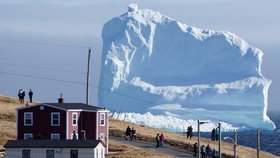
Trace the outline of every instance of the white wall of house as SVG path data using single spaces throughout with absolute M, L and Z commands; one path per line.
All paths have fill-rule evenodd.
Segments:
M 68 148 L 6 148 L 5 157 L 6 158 L 18 158 L 22 157 L 22 150 L 30 150 L 30 158 L 46 158 L 46 151 L 49 150 L 54 150 L 54 158 L 63 158 L 70 157 L 70 151 L 73 150 L 78 150 L 78 157 L 85 158 L 105 158 L 105 149 L 103 145 L 101 144 L 100 144 L 95 148 L 72 148 L 74 149 Z

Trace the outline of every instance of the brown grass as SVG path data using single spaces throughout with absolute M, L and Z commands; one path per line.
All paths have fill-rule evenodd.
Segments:
M 0 136 L 0 149 L 2 149 L 4 144 L 10 139 L 16 139 L 16 111 L 15 109 L 20 107 L 25 106 L 25 104 L 21 104 L 19 103 L 17 98 L 9 97 L 0 95 Z M 27 103 L 26 101 L 25 103 Z
M 158 151 L 152 150 L 145 150 L 141 148 L 135 147 L 130 145 L 124 144 L 111 140 L 110 141 L 109 150 L 109 154 L 105 157 L 112 158 L 139 158 L 143 157 L 148 158 L 163 158 L 161 157 L 168 158 L 173 158 L 174 156 L 169 155 L 157 152 Z
M 193 137 L 192 140 L 188 139 L 186 139 L 186 135 L 181 134 L 177 134 L 169 132 L 154 128 L 146 127 L 147 126 L 138 125 L 126 122 L 113 119 L 110 119 L 110 135 L 112 135 L 120 137 L 124 137 L 124 132 L 128 125 L 132 127 L 136 128 L 137 133 L 137 137 L 139 140 L 143 140 L 151 142 L 155 142 L 155 137 L 156 133 L 164 133 L 166 139 L 166 143 L 177 148 L 180 148 L 188 150 L 191 152 L 193 151 L 193 147 L 192 145 L 197 141 L 197 137 Z M 256 150 L 251 148 L 238 145 L 237 148 L 237 154 L 239 158 L 251 158 L 256 157 Z M 228 143 L 223 141 L 222 144 L 222 153 L 223 157 L 228 158 L 226 157 L 230 158 L 233 157 L 233 144 Z M 210 141 L 209 139 L 201 138 L 201 146 L 202 144 L 206 145 L 208 144 L 213 148 L 218 149 L 218 143 L 216 142 Z M 266 152 L 261 152 L 260 155 L 261 158 L 276 158 L 279 157 Z
M 110 135 L 118 136 L 123 137 L 124 135 L 124 131 L 128 125 L 135 127 L 137 131 L 137 135 L 138 139 L 147 141 L 154 142 L 155 134 L 159 132 L 164 132 L 167 143 L 175 147 L 179 148 L 183 148 L 192 151 L 192 145 L 198 139 L 194 137 L 192 140 L 187 140 L 185 135 L 176 134 L 157 129 L 129 123 L 123 121 L 119 121 L 114 119 L 110 119 Z M 0 148 L 1 150 L 8 139 L 16 139 L 16 122 L 15 124 L 16 116 L 16 111 L 15 109 L 19 107 L 24 106 L 24 104 L 19 104 L 17 98 L 14 98 L 0 95 Z M 111 147 L 114 150 L 112 146 L 114 146 L 117 148 L 123 147 L 122 151 L 109 156 L 114 157 L 118 157 L 118 153 L 120 158 L 126 155 L 120 155 L 123 153 L 129 152 L 129 155 L 137 154 L 138 152 L 143 155 L 133 156 L 134 157 L 158 157 L 154 154 L 148 153 L 151 151 L 143 150 L 143 151 L 138 148 L 133 148 L 133 150 L 127 151 L 125 145 L 110 141 L 109 148 Z M 256 157 L 256 150 L 254 149 L 242 146 L 237 146 L 237 153 L 238 157 L 243 158 L 249 158 Z M 228 143 L 224 142 L 222 143 L 223 149 L 223 157 L 232 157 L 233 153 L 233 145 Z M 207 145 L 209 143 L 212 148 L 217 148 L 217 142 L 211 142 L 210 140 L 201 138 L 202 144 Z M 262 152 L 260 157 L 265 158 L 276 158 L 278 157 L 266 152 Z M 159 157 L 166 157 L 164 156 L 158 156 Z

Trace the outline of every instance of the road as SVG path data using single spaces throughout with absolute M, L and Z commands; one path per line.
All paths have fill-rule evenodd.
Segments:
M 137 140 L 138 141 L 133 141 L 125 140 L 124 138 L 116 137 L 112 137 L 111 135 L 110 139 L 118 142 L 131 145 L 145 149 L 156 151 L 160 151 L 160 152 L 175 156 L 177 158 L 192 158 L 194 157 L 193 154 L 187 151 L 185 151 L 181 149 L 179 149 L 166 145 L 162 148 L 157 148 L 154 146 L 156 145 L 149 142 Z

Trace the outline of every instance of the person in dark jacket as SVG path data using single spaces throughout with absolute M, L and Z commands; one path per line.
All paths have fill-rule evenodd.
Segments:
M 206 146 L 206 157 L 210 158 L 211 156 L 211 148 L 209 144 Z
M 201 150 L 201 156 L 202 158 L 206 158 L 206 149 L 204 145 L 202 145 Z
M 33 91 L 30 89 L 28 94 L 29 96 L 30 103 L 32 103 Z
M 190 127 L 190 134 L 189 132 L 190 140 L 192 138 L 193 134 L 193 129 L 191 125 Z
M 158 148 L 160 144 L 160 137 L 159 133 L 157 133 L 155 140 L 156 138 L 156 144 L 157 142 L 156 147 L 157 148 Z
M 21 103 L 24 103 L 25 91 L 23 91 L 21 97 Z
M 216 137 L 216 131 L 214 127 L 212 130 L 211 136 L 211 140 L 214 141 L 215 141 Z
M 197 155 L 197 151 L 198 147 L 196 142 L 194 145 L 194 149 L 193 147 L 194 151 L 194 157 L 198 156 Z
M 126 134 L 125 139 L 127 140 L 129 137 L 131 140 L 131 130 L 129 126 L 128 126 L 125 133 Z
M 18 93 L 19 102 L 21 103 L 22 93 L 23 92 L 21 88 Z

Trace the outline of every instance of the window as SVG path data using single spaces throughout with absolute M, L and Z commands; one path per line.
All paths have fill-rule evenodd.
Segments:
M 30 158 L 30 150 L 22 150 L 22 158 Z
M 33 112 L 24 112 L 24 126 L 33 126 Z
M 77 113 L 72 113 L 72 126 L 77 126 Z
M 24 140 L 28 140 L 33 138 L 33 134 L 31 133 L 24 133 Z
M 46 150 L 46 158 L 54 158 L 54 150 Z
M 105 113 L 100 113 L 100 124 L 101 126 L 105 126 Z
M 58 133 L 51 133 L 51 139 L 54 140 L 59 140 L 60 138 L 60 134 Z
M 78 150 L 71 150 L 70 153 L 70 158 L 78 158 Z
M 60 113 L 54 112 L 52 113 L 51 114 L 51 126 L 60 126 Z

